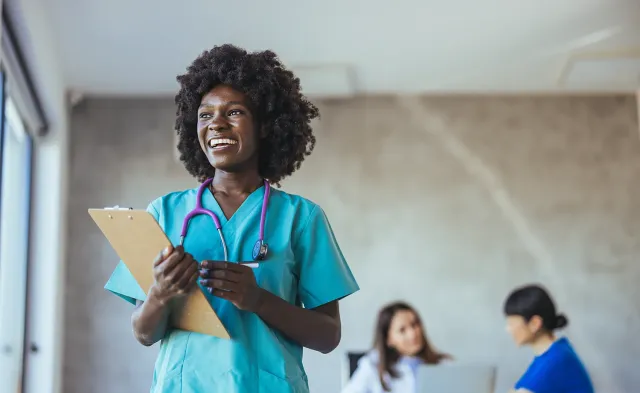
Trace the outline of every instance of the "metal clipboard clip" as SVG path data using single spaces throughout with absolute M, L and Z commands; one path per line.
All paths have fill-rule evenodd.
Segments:
M 117 204 L 116 206 L 110 207 L 105 207 L 104 210 L 110 210 L 129 211 L 133 211 L 133 208 L 131 207 L 127 208 L 123 207 L 119 207 Z M 134 218 L 132 217 L 134 216 L 130 215 L 127 217 L 131 220 Z M 113 219 L 113 216 L 110 214 L 107 216 L 111 219 Z

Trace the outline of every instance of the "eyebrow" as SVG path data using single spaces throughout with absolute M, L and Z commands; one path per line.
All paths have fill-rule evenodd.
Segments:
M 239 101 L 230 101 L 223 104 L 228 105 L 240 105 L 246 107 L 248 106 L 243 102 Z M 199 109 L 204 107 L 208 107 L 213 106 L 206 103 L 202 103 L 199 107 Z

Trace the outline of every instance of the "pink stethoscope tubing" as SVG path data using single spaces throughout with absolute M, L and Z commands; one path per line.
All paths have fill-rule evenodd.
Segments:
M 201 184 L 198 190 L 196 198 L 196 207 L 186 215 L 183 222 L 179 245 L 183 245 L 184 239 L 187 233 L 190 220 L 197 215 L 204 214 L 209 216 L 213 221 L 220 237 L 224 253 L 224 260 L 228 262 L 228 252 L 227 245 L 222 232 L 222 226 L 217 216 L 213 211 L 203 208 L 202 203 L 202 197 L 203 193 L 211 183 L 213 179 L 209 178 Z M 267 244 L 264 240 L 264 233 L 267 209 L 270 195 L 270 186 L 268 181 L 264 180 L 264 187 L 265 187 L 260 220 L 259 237 L 254 246 L 252 256 L 255 261 L 264 260 L 267 254 L 268 250 Z

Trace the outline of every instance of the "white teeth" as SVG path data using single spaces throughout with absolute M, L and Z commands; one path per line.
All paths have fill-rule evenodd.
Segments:
M 213 148 L 219 145 L 223 145 L 227 144 L 228 145 L 232 145 L 237 144 L 237 141 L 225 138 L 219 138 L 217 139 L 212 139 L 208 141 L 208 145 Z

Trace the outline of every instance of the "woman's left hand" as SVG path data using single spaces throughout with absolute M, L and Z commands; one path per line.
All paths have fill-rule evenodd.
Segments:
M 201 262 L 200 277 L 200 283 L 211 293 L 215 296 L 229 300 L 238 308 L 245 311 L 256 312 L 260 306 L 263 296 L 263 290 L 257 284 L 252 268 L 248 266 L 237 263 L 231 263 L 227 262 L 206 260 Z

